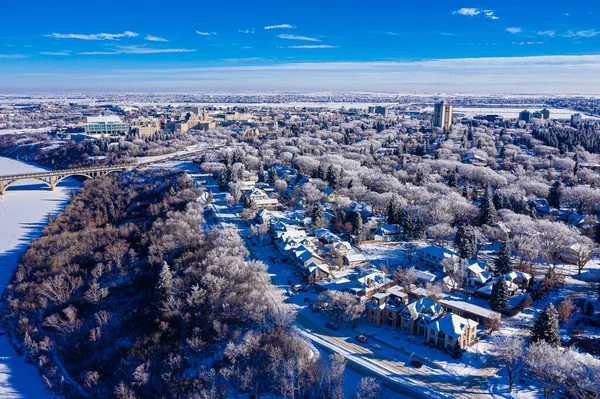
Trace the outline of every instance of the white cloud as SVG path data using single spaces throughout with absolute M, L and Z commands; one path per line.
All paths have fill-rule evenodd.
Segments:
M 253 27 L 252 29 L 248 29 L 238 30 L 239 33 L 249 34 L 253 34 L 255 33 L 255 29 Z
M 552 30 L 547 30 L 545 31 L 539 31 L 536 33 L 540 36 L 544 36 L 553 37 L 556 35 L 556 31 Z
M 316 42 L 320 42 L 321 40 L 314 38 L 305 36 L 301 36 L 285 34 L 281 34 L 277 36 L 281 39 L 294 40 L 305 41 Z
M 55 33 L 44 35 L 46 37 L 50 37 L 58 39 L 70 39 L 89 40 L 93 41 L 106 40 L 114 40 L 127 37 L 136 37 L 139 35 L 137 33 L 129 31 L 124 31 L 126 32 L 115 34 L 104 33 L 94 34 L 77 34 L 69 33 L 65 34 Z
M 486 9 L 472 8 L 460 8 L 460 9 L 453 12 L 452 14 L 456 14 L 466 16 L 472 16 L 470 17 L 482 15 L 483 16 L 490 19 L 495 20 L 499 19 L 499 17 L 495 16 L 493 10 Z
M 296 46 L 288 46 L 288 48 L 293 49 L 329 49 L 338 48 L 338 46 L 326 45 L 300 45 Z
M 205 36 L 217 35 L 217 33 L 215 32 L 210 32 L 200 31 L 196 30 L 196 32 L 198 35 Z
M 522 32 L 521 28 L 515 27 L 510 27 L 505 29 L 507 30 L 506 31 L 510 33 L 515 34 Z
M 145 40 L 149 41 L 158 42 L 169 42 L 168 40 L 157 36 L 150 35 L 148 34 L 145 38 Z
M 195 52 L 195 49 L 175 48 L 162 49 L 137 46 L 120 46 L 115 49 L 107 51 L 99 51 L 81 52 L 77 54 L 84 55 L 107 55 L 130 54 L 151 54 L 174 53 L 186 53 Z
M 0 59 L 18 59 L 27 58 L 28 56 L 29 55 L 21 54 L 4 54 L 0 53 Z
M 389 31 L 385 33 L 388 35 L 395 36 L 401 36 L 397 33 L 392 31 Z
M 278 24 L 280 25 L 275 25 L 265 26 L 264 28 L 265 30 L 280 29 L 292 29 L 296 28 L 296 27 L 289 24 Z
M 584 37 L 588 38 L 590 37 L 594 37 L 600 34 L 600 31 L 598 31 L 594 29 L 589 29 L 587 30 L 572 31 L 570 30 L 563 36 L 566 37 Z
M 64 50 L 66 51 L 62 51 L 50 52 L 49 51 L 43 52 L 38 53 L 44 55 L 57 56 L 69 56 L 71 55 L 71 51 L 69 50 Z
M 597 95 L 600 91 L 600 55 L 582 56 L 554 56 L 475 58 L 429 60 L 409 62 L 376 62 L 304 63 L 265 65 L 233 65 L 218 67 L 112 69 L 108 70 L 101 65 L 76 71 L 46 71 L 38 76 L 28 75 L 19 70 L 0 74 L 0 90 L 6 92 L 53 91 L 59 82 L 64 91 L 105 92 L 109 90 L 131 92 L 189 92 L 195 90 L 221 92 L 262 91 L 338 91 L 353 92 L 357 91 L 407 93 L 490 93 L 582 95 Z

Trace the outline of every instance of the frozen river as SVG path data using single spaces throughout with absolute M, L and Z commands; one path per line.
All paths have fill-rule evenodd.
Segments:
M 72 179 L 66 179 L 52 192 L 45 184 L 34 181 L 24 181 L 16 183 L 9 188 L 6 195 L 0 197 L 0 286 L 2 291 L 10 280 L 19 258 L 26 250 L 30 242 L 39 237 L 47 219 L 48 213 L 56 214 L 64 207 L 68 200 L 72 189 L 77 189 L 80 184 Z M 10 344 L 6 336 L 2 335 L 0 339 L 0 398 L 7 399 L 20 398 L 25 399 L 41 399 L 50 398 L 39 375 L 35 366 L 26 364 L 24 358 L 18 355 L 15 350 Z M 43 169 L 16 160 L 0 157 L 0 175 L 33 172 Z

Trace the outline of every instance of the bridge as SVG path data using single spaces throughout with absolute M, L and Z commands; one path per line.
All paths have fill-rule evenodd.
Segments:
M 123 172 L 132 170 L 139 165 L 125 164 L 127 165 L 122 165 L 103 167 L 96 167 L 69 169 L 52 171 L 0 176 L 0 195 L 5 195 L 8 188 L 16 182 L 24 180 L 35 180 L 40 181 L 49 186 L 51 190 L 54 190 L 57 184 L 67 177 L 76 176 L 82 176 L 86 178 L 93 178 L 102 177 L 114 172 Z
M 220 148 L 220 146 L 208 146 L 208 147 L 193 151 L 186 152 L 179 154 L 168 155 L 160 158 L 132 164 L 127 164 L 111 166 L 95 167 L 80 168 L 60 170 L 35 172 L 33 173 L 9 175 L 0 175 L 0 195 L 5 195 L 8 188 L 17 181 L 28 180 L 35 180 L 40 181 L 47 185 L 51 190 L 55 189 L 57 184 L 67 177 L 80 176 L 87 178 L 95 178 L 102 177 L 114 172 L 124 172 L 152 164 L 170 161 L 185 160 L 210 150 Z

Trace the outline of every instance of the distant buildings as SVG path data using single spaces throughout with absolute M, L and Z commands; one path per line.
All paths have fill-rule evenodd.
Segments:
M 92 135 L 106 135 L 110 136 L 129 133 L 131 127 L 130 123 L 122 122 L 118 116 L 109 116 L 87 117 L 87 122 L 84 127 L 85 133 Z
M 452 119 L 453 109 L 452 105 L 444 101 L 440 101 L 442 102 L 435 103 L 434 108 L 433 122 L 433 126 L 441 128 L 445 130 L 449 129 L 452 124 Z
M 519 121 L 523 121 L 527 123 L 529 123 L 529 122 L 531 118 L 531 114 L 528 110 L 524 110 L 519 113 Z
M 582 118 L 581 114 L 574 114 L 571 116 L 571 120 L 570 120 L 572 125 L 578 125 L 582 122 Z
M 550 119 L 550 111 L 548 109 L 544 108 L 541 112 L 542 118 L 543 119 L 547 120 Z
M 371 106 L 368 108 L 368 112 L 372 114 L 378 114 L 384 116 L 388 115 L 387 114 L 387 108 L 382 106 Z
M 519 120 L 521 121 L 525 121 L 526 123 L 530 122 L 531 119 L 541 119 L 546 120 L 550 119 L 550 111 L 545 108 L 540 111 L 535 111 L 531 112 L 527 110 L 525 110 L 519 113 Z

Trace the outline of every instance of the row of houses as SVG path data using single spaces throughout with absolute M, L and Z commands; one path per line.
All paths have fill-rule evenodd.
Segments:
M 434 346 L 446 350 L 452 350 L 457 346 L 464 350 L 476 341 L 477 333 L 477 328 L 480 323 L 487 325 L 501 322 L 501 314 L 482 307 L 465 302 L 449 299 L 441 299 L 437 301 L 421 296 L 415 298 L 415 293 L 411 291 L 407 292 L 400 286 L 392 286 L 385 291 L 373 295 L 366 305 L 367 321 L 374 326 L 380 326 L 384 325 L 397 328 L 405 335 L 417 337 Z

